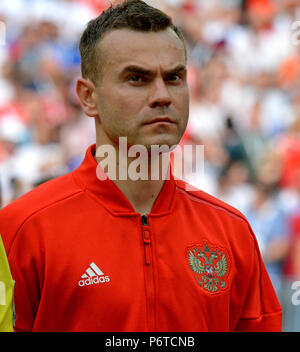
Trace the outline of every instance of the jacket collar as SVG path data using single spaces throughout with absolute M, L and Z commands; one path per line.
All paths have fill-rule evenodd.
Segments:
M 94 157 L 96 148 L 95 143 L 87 149 L 83 162 L 73 173 L 75 180 L 80 187 L 95 197 L 100 202 L 111 212 L 115 215 L 120 216 L 129 215 L 133 216 L 139 215 L 125 196 L 115 184 L 108 177 L 104 180 L 100 180 L 97 176 L 97 172 L 105 173 L 103 171 L 97 163 Z M 175 189 L 175 184 L 174 177 L 170 171 L 170 180 L 165 180 L 164 185 L 159 194 L 155 202 L 151 211 L 150 216 L 156 216 L 163 215 L 170 212 Z

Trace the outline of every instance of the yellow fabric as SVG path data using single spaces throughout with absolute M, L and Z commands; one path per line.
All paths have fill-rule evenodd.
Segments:
M 0 332 L 13 332 L 13 300 L 14 282 L 12 278 L 7 258 L 6 254 L 2 240 L 0 235 Z

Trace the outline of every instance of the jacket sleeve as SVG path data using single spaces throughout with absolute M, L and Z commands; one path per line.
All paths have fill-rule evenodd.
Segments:
M 261 257 L 257 242 L 252 231 L 254 241 L 254 249 L 252 253 L 252 260 L 251 271 L 247 295 L 243 306 L 242 313 L 240 317 L 235 330 L 238 331 L 261 332 L 277 332 L 281 331 L 282 325 L 282 310 L 276 295 L 272 284 Z

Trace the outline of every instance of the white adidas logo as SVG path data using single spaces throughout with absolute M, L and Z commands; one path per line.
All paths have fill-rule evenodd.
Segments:
M 92 262 L 81 277 L 83 279 L 78 282 L 78 285 L 82 287 L 83 286 L 101 283 L 109 282 L 110 280 L 109 276 L 105 276 L 105 275 L 94 262 Z

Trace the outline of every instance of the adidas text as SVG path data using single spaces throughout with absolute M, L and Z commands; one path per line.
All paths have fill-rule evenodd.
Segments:
M 90 277 L 84 280 L 80 280 L 78 283 L 78 285 L 82 287 L 82 286 L 86 286 L 96 284 L 103 283 L 111 281 L 110 280 L 109 276 L 98 276 L 94 277 Z

